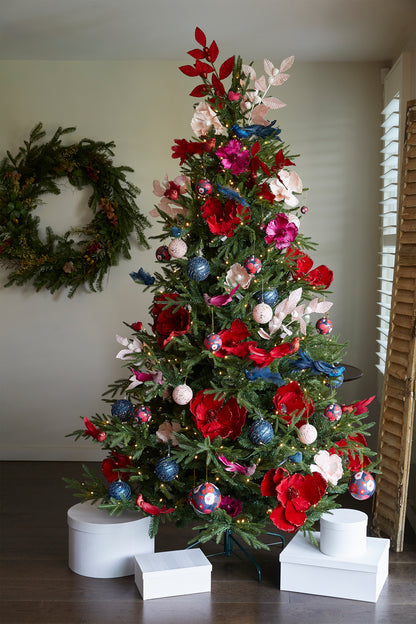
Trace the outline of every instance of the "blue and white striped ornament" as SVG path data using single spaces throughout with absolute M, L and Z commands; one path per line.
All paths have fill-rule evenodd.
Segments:
M 205 280 L 209 276 L 210 272 L 210 267 L 209 263 L 204 257 L 197 256 L 190 259 L 187 264 L 186 270 L 189 277 L 193 280 L 199 282 Z
M 121 501 L 124 499 L 129 500 L 131 496 L 131 489 L 129 485 L 123 481 L 119 480 L 110 484 L 107 490 L 108 497 L 117 500 Z
M 162 481 L 167 482 L 171 481 L 176 478 L 179 472 L 179 467 L 176 461 L 172 458 L 168 456 L 160 459 L 156 463 L 154 471 L 157 477 Z
M 252 443 L 256 445 L 266 445 L 272 440 L 274 433 L 272 425 L 267 421 L 263 419 L 257 419 L 251 426 L 249 430 L 249 437 Z
M 276 288 L 272 288 L 264 291 L 257 291 L 254 295 L 255 300 L 259 303 L 265 303 L 269 305 L 269 306 L 273 306 L 277 302 L 278 298 L 278 292 Z

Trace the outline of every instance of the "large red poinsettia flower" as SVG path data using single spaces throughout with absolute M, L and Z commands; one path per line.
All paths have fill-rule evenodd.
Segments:
M 169 294 L 163 294 L 155 297 L 152 312 L 154 318 L 153 331 L 158 335 L 157 340 L 159 347 L 163 348 L 176 336 L 182 335 L 188 332 L 190 324 L 190 316 L 189 312 L 186 308 L 182 307 L 175 311 L 175 306 L 165 307 L 165 302 L 178 299 L 179 295 L 174 292 Z
M 228 200 L 224 206 L 220 200 L 210 196 L 204 203 L 201 208 L 201 212 L 202 216 L 206 221 L 211 232 L 216 235 L 220 235 L 228 237 L 234 236 L 235 229 L 241 222 L 249 220 L 251 216 L 250 210 L 248 206 L 244 206 L 238 203 L 234 200 Z
M 331 454 L 336 454 L 342 457 L 345 455 L 345 451 L 341 450 L 349 446 L 347 450 L 347 459 L 346 466 L 349 471 L 353 472 L 357 472 L 362 470 L 372 462 L 369 457 L 363 454 L 360 456 L 358 449 L 368 446 L 365 436 L 360 433 L 353 435 L 355 436 L 350 435 L 345 438 L 340 440 L 335 443 L 335 447 L 331 447 L 328 452 Z
M 279 529 L 289 533 L 294 532 L 305 523 L 307 517 L 306 512 L 312 506 L 317 504 L 324 494 L 327 488 L 327 482 L 320 473 L 316 472 L 305 475 L 298 473 L 290 475 L 286 469 L 282 468 L 270 469 L 264 476 L 261 486 L 261 491 L 264 496 L 269 496 L 276 497 L 280 504 L 274 509 L 269 518 Z
M 107 458 L 103 460 L 101 465 L 103 474 L 107 480 L 107 481 L 111 483 L 119 479 L 126 481 L 129 479 L 130 473 L 123 470 L 123 469 L 132 465 L 129 457 L 123 455 L 113 451 L 112 456 Z
M 322 287 L 326 289 L 331 285 L 333 278 L 333 272 L 325 265 L 320 265 L 313 270 L 313 260 L 305 253 L 299 250 L 289 247 L 286 253 L 286 260 L 289 265 L 289 269 L 294 279 L 298 280 L 302 279 L 313 286 Z
M 273 401 L 274 405 L 279 416 L 289 425 L 292 423 L 292 419 L 297 416 L 302 415 L 303 419 L 296 423 L 297 428 L 306 423 L 306 419 L 310 417 L 314 412 L 314 404 L 311 398 L 306 397 L 297 381 L 292 381 L 287 384 L 278 388 L 277 389 Z
M 215 399 L 212 393 L 208 394 L 206 390 L 200 390 L 192 400 L 190 404 L 190 410 L 197 428 L 205 438 L 208 437 L 212 441 L 218 436 L 235 440 L 240 434 L 244 425 L 246 417 L 246 409 L 238 405 L 237 401 L 233 396 L 226 402 L 222 399 Z
M 250 348 L 258 346 L 255 341 L 245 341 L 250 335 L 248 328 L 240 319 L 235 319 L 232 323 L 229 329 L 218 331 L 222 341 L 222 347 L 214 353 L 219 357 L 225 357 L 231 354 L 241 358 L 247 358 L 250 352 Z

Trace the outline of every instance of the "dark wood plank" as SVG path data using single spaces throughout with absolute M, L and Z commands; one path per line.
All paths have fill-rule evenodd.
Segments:
M 389 578 L 377 604 L 279 591 L 279 547 L 274 545 L 270 551 L 249 551 L 260 563 L 263 577 L 261 584 L 257 580 L 257 572 L 252 562 L 233 556 L 213 556 L 212 591 L 208 593 L 145 601 L 141 600 L 132 576 L 115 579 L 94 579 L 75 574 L 67 567 L 67 539 L 66 510 L 77 502 L 70 491 L 65 489 L 61 476 L 80 478 L 81 465 L 71 462 L 1 462 L 0 467 L 3 482 L 1 492 L 0 624 L 113 624 L 118 621 L 127 624 L 194 624 L 198 622 L 205 624 L 221 622 L 225 624 L 298 624 L 303 621 L 315 621 L 321 624 L 350 624 L 352 620 L 367 623 L 390 624 L 397 619 L 407 623 L 413 621 L 416 603 L 414 584 L 416 576 L 416 545 L 414 533 L 407 529 L 404 553 L 391 553 Z M 178 530 L 166 523 L 157 537 L 156 550 L 184 549 L 192 535 L 191 529 Z M 348 497 L 344 504 L 371 513 L 371 502 L 359 503 Z M 222 549 L 215 544 L 209 544 L 203 547 L 207 555 Z M 17 495 L 10 501 L 10 484 Z

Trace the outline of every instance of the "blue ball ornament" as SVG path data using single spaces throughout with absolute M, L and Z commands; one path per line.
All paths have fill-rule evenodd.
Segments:
M 123 500 L 129 500 L 131 496 L 131 489 L 129 485 L 123 481 L 119 480 L 110 484 L 107 490 L 108 497 L 121 501 Z
M 316 322 L 316 328 L 318 332 L 318 333 L 326 335 L 327 334 L 331 333 L 333 328 L 332 322 L 327 317 L 323 317 Z
M 210 272 L 210 266 L 208 262 L 205 258 L 198 256 L 192 258 L 188 261 L 186 269 L 189 277 L 193 280 L 199 282 L 205 280 L 209 276 Z
M 165 457 L 157 461 L 154 471 L 156 475 L 161 481 L 168 482 L 173 480 L 178 475 L 179 471 L 179 467 L 176 461 L 169 457 Z
M 161 262 L 165 261 L 169 261 L 171 257 L 167 246 L 163 245 L 156 249 L 156 259 Z
M 176 238 L 180 237 L 182 233 L 182 229 L 176 226 L 172 226 L 171 230 L 170 228 L 170 233 L 172 237 Z
M 335 403 L 331 403 L 325 408 L 324 413 L 324 417 L 332 423 L 338 422 L 340 419 L 342 415 L 342 409 L 340 405 Z
M 152 415 L 150 408 L 146 406 L 138 406 L 134 409 L 133 416 L 134 421 L 143 424 L 150 422 Z
M 221 501 L 221 493 L 217 486 L 209 482 L 198 485 L 195 489 L 191 491 L 188 497 L 188 501 L 195 511 L 202 514 L 209 514 L 216 510 L 219 506 Z
M 215 333 L 212 333 L 206 337 L 204 341 L 204 345 L 209 351 L 214 352 L 218 351 L 221 347 L 222 345 L 222 341 L 221 336 Z
M 348 488 L 351 495 L 354 499 L 361 501 L 367 500 L 369 498 L 374 494 L 376 488 L 374 479 L 371 473 L 365 471 L 361 471 L 354 474 L 351 478 L 349 482 Z
M 259 258 L 254 255 L 252 255 L 247 258 L 244 264 L 244 266 L 247 272 L 252 275 L 257 274 L 261 271 L 262 265 L 262 264 Z
M 266 445 L 272 440 L 274 433 L 272 425 L 267 421 L 263 419 L 257 419 L 251 426 L 249 430 L 249 437 L 252 443 L 256 445 Z
M 272 306 L 277 302 L 278 298 L 278 292 L 276 288 L 272 288 L 264 291 L 259 291 L 254 294 L 255 300 L 259 303 L 265 303 L 270 306 Z
M 204 178 L 204 179 L 199 180 L 196 184 L 195 188 L 198 195 L 202 196 L 206 196 L 212 194 L 213 190 L 213 186 L 209 180 Z
M 118 417 L 121 422 L 127 422 L 133 415 L 134 407 L 131 402 L 125 399 L 121 399 L 116 401 L 113 405 L 111 409 L 111 413 L 113 417 Z

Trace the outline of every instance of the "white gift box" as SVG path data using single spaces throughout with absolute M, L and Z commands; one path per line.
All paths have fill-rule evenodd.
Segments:
M 368 517 L 365 513 L 358 510 L 339 508 L 323 514 L 320 520 L 320 548 L 321 552 L 329 556 L 341 558 L 354 558 L 359 557 L 365 553 L 367 543 L 366 540 Z
M 154 538 L 149 538 L 150 517 L 144 517 L 133 511 L 128 511 L 119 516 L 111 516 L 108 511 L 98 509 L 98 504 L 92 504 L 86 502 L 75 505 L 68 510 L 67 517 L 69 532 L 69 568 L 78 574 L 89 577 L 100 578 L 114 578 L 134 574 L 134 556 L 138 553 L 154 553 Z
M 163 552 L 151 554 L 136 554 L 135 559 L 135 582 L 143 600 L 211 591 L 211 577 L 212 565 L 202 551 L 198 548 Z
M 390 540 L 386 539 L 366 537 L 366 550 L 361 556 L 350 558 L 331 557 L 321 552 L 320 548 L 311 543 L 309 539 L 298 532 L 286 547 L 280 554 L 281 570 L 280 590 L 372 602 L 376 602 L 379 596 L 388 575 L 389 549 Z M 319 532 L 314 532 L 314 537 L 319 544 L 320 536 Z

